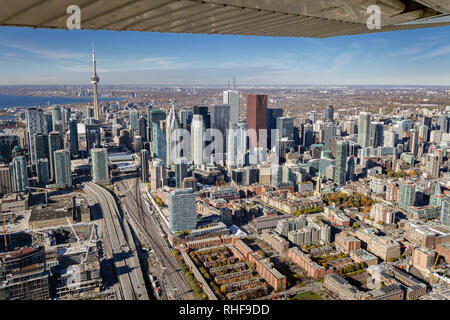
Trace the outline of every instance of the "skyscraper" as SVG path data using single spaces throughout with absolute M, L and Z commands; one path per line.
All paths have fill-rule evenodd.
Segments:
M 450 197 L 447 196 L 442 202 L 441 207 L 440 223 L 444 225 L 450 227 Z
M 34 140 L 35 158 L 33 162 L 37 163 L 39 159 L 47 158 L 48 160 L 49 156 L 49 141 L 48 136 L 41 133 L 34 135 Z
M 227 136 L 226 138 L 227 131 L 230 127 L 230 109 L 231 109 L 230 105 L 224 105 L 218 105 L 211 107 L 211 128 L 216 129 L 220 131 L 222 135 L 222 142 L 223 144 L 221 149 L 216 142 L 215 147 L 216 153 L 221 153 L 226 151 L 226 144 Z
M 396 145 L 396 135 L 395 131 L 391 130 L 387 130 L 385 131 L 384 132 L 384 141 L 383 145 L 386 147 L 390 147 L 394 148 Z
M 93 84 L 94 96 L 94 117 L 98 122 L 100 119 L 100 114 L 99 103 L 98 98 L 97 85 L 100 80 L 96 73 L 96 67 L 95 52 L 95 48 L 93 43 L 93 74 L 91 78 L 91 84 Z
M 50 175 L 51 179 L 55 180 L 55 167 L 54 152 L 58 150 L 63 149 L 63 140 L 61 135 L 57 132 L 51 132 L 48 137 L 49 141 L 48 144 L 49 148 L 50 168 Z
M 325 123 L 325 125 L 323 127 L 323 140 L 324 148 L 330 150 L 331 148 L 332 142 L 333 142 L 336 135 L 336 127 L 333 123 L 329 122 L 330 123 Z
M 6 165 L 0 165 L 0 194 L 3 195 L 8 194 L 13 192 L 13 188 L 11 178 L 11 174 L 10 167 Z
M 175 149 L 179 142 L 174 140 L 176 139 L 172 139 L 172 136 L 175 131 L 180 128 L 180 122 L 178 116 L 178 114 L 175 109 L 173 105 L 167 117 L 166 124 L 166 166 L 170 168 L 179 155 Z M 176 153 L 172 155 L 173 151 Z
M 247 94 L 247 122 L 248 130 L 254 130 L 256 136 L 249 131 L 250 141 L 250 146 L 251 148 L 265 145 L 267 141 L 267 135 L 264 137 L 265 141 L 262 141 L 259 130 L 267 130 L 267 102 L 268 96 L 261 94 L 253 95 Z
M 369 146 L 376 148 L 380 146 L 384 146 L 383 145 L 384 132 L 383 134 L 384 128 L 383 123 L 379 122 L 371 122 L 370 125 L 370 131 Z
M 204 123 L 202 115 L 198 114 L 194 114 L 191 126 L 191 135 L 192 143 L 191 141 L 192 151 L 192 157 L 194 165 L 199 165 L 203 164 L 203 152 L 204 148 L 203 135 L 205 130 L 204 127 Z
M 150 181 L 151 185 L 151 190 L 155 190 L 165 185 L 166 173 L 165 169 L 164 164 L 161 159 L 153 159 L 151 169 Z
M 204 128 L 205 130 L 210 128 L 210 117 L 207 106 L 194 106 L 193 111 L 194 111 L 194 115 L 197 114 L 202 116 L 204 123 Z
M 44 158 L 41 158 L 37 160 L 37 166 L 36 164 L 37 172 L 37 181 L 39 185 L 44 187 L 45 186 L 49 183 L 50 179 L 49 168 L 49 163 L 48 159 Z
M 137 134 L 142 137 L 142 139 L 143 141 L 147 141 L 147 120 L 144 116 L 140 116 L 138 120 L 138 125 Z
M 97 184 L 109 184 L 109 172 L 108 168 L 107 149 L 105 148 L 96 148 L 91 150 L 92 170 L 91 168 L 92 178 L 93 182 Z
M 70 137 L 69 135 L 70 143 L 70 148 L 72 157 L 74 157 L 78 156 L 79 152 L 78 135 L 78 125 L 77 120 L 73 119 L 70 119 L 69 122 Z
M 196 229 L 196 207 L 195 194 L 191 188 L 186 189 L 178 190 L 171 191 L 167 197 L 169 216 L 168 216 L 170 232 L 175 233 L 180 231 L 191 230 Z
M 440 167 L 440 158 L 438 154 L 426 154 L 425 163 L 425 170 L 427 174 L 431 177 L 435 179 L 439 179 Z
M 94 148 L 100 146 L 100 141 L 101 137 L 100 128 L 98 125 L 94 124 L 89 124 L 91 125 L 85 125 L 86 143 L 88 154 Z
M 27 129 L 29 136 L 30 159 L 34 165 L 36 160 L 34 146 L 34 135 L 40 133 L 45 133 L 46 129 L 46 123 L 45 118 L 41 109 L 35 108 L 27 108 Z
M 140 152 L 143 147 L 143 140 L 141 136 L 137 135 L 135 136 L 134 137 L 133 142 L 134 146 L 134 150 L 136 153 Z
M 193 112 L 192 110 L 188 110 L 185 108 L 181 108 L 179 114 L 180 124 L 182 128 L 187 129 L 190 127 L 192 120 L 193 116 Z
M 139 112 L 136 110 L 132 109 L 131 108 L 129 112 L 129 116 L 130 122 L 129 127 L 132 135 L 133 135 L 136 133 L 134 132 L 138 130 L 138 124 Z
M 287 138 L 291 140 L 294 138 L 294 119 L 291 117 L 279 117 L 277 118 L 276 119 L 276 129 L 278 129 L 278 139 L 285 138 Z
M 336 152 L 335 167 L 334 182 L 339 186 L 344 185 L 346 180 L 347 155 L 348 151 L 348 142 L 346 141 L 338 141 L 336 144 Z
M 369 147 L 370 145 L 370 120 L 371 116 L 370 113 L 366 112 L 361 112 L 359 116 L 358 131 L 358 144 L 363 148 Z
M 72 187 L 72 181 L 71 162 L 70 149 L 61 149 L 63 150 L 58 150 L 54 152 L 55 172 L 55 184 L 57 188 L 66 189 Z
M 146 183 L 150 182 L 149 181 L 149 151 L 145 149 L 142 149 L 140 155 L 141 153 L 141 182 Z
M 25 192 L 29 191 L 25 188 L 29 186 L 28 179 L 27 164 L 26 159 L 23 155 L 18 157 L 14 158 L 10 165 L 10 172 L 11 176 L 12 188 L 13 192 Z
M 53 126 L 54 132 L 58 132 L 62 135 L 64 135 L 65 130 L 64 129 L 64 124 L 62 120 L 54 122 L 53 121 Z
M 279 108 L 267 108 L 266 112 L 266 116 L 267 120 L 266 119 L 267 127 L 267 144 L 268 148 L 270 148 L 272 143 L 272 130 L 275 130 L 277 126 L 276 119 L 280 117 L 283 117 L 283 109 Z
M 175 178 L 175 186 L 176 188 L 180 188 L 182 185 L 183 179 L 187 177 L 187 161 L 180 161 L 180 163 L 178 163 L 174 164 Z
M 240 92 L 236 90 L 225 90 L 227 91 L 223 91 L 223 104 L 225 105 L 229 105 L 230 107 L 230 125 L 235 124 L 239 122 L 240 104 Z
M 0 156 L 2 156 L 7 160 L 5 161 L 10 162 L 12 159 L 12 152 L 14 148 L 14 147 L 19 145 L 19 137 L 16 135 L 12 135 L 0 134 Z
M 150 141 L 151 141 L 152 126 L 151 123 L 151 111 L 153 110 L 153 106 L 151 105 L 147 105 L 146 108 L 147 126 L 147 140 Z
M 42 116 L 44 116 L 44 131 L 43 133 L 47 135 L 51 132 L 53 131 L 53 125 L 52 114 L 50 113 L 46 113 Z
M 52 131 L 59 131 L 55 129 L 55 125 L 58 121 L 62 121 L 62 115 L 60 106 L 53 106 L 51 112 L 52 118 L 52 122 L 53 126 Z
M 410 152 L 413 153 L 413 154 L 416 158 L 418 154 L 418 138 L 419 134 L 418 130 L 413 129 L 409 131 L 410 135 Z
M 323 111 L 323 115 L 325 122 L 333 122 L 334 116 L 334 106 L 332 105 L 328 105 L 330 106 L 325 107 Z
M 152 147 L 153 157 L 156 158 L 160 159 L 162 161 L 165 166 L 166 162 L 167 148 L 166 136 L 159 124 L 160 123 L 151 122 L 152 124 Z
M 303 145 L 305 148 L 309 148 L 313 143 L 314 145 L 314 132 L 313 125 L 308 123 L 303 126 L 303 137 L 302 142 L 303 140 Z
M 402 181 L 400 184 L 399 193 L 399 197 L 398 206 L 404 208 L 409 206 L 413 206 L 415 201 L 415 187 L 414 183 L 407 181 Z
M 227 159 L 227 164 L 229 167 L 234 166 L 243 166 L 246 164 L 247 144 L 247 123 L 237 123 L 230 127 L 229 133 L 227 141 L 228 141 L 227 154 L 228 158 Z

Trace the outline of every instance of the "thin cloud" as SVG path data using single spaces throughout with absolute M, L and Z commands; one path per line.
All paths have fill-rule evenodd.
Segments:
M 423 49 L 421 48 L 406 48 L 399 50 L 387 53 L 386 55 L 385 53 L 385 57 L 395 57 L 407 55 L 415 55 L 423 51 Z
M 146 58 L 140 59 L 135 62 L 139 65 L 135 66 L 138 68 L 146 68 L 150 70 L 165 70 L 163 69 L 172 70 L 176 70 L 183 69 L 189 66 L 189 64 L 180 62 L 177 62 L 177 58 L 175 57 L 148 57 Z
M 411 59 L 412 60 L 428 59 L 437 57 L 450 54 L 450 45 L 446 45 L 446 46 L 441 47 L 434 50 L 425 54 L 417 56 Z
M 0 45 L 8 48 L 23 51 L 37 55 L 44 58 L 51 59 L 83 59 L 89 57 L 89 55 L 71 51 L 42 48 L 34 44 L 30 43 L 25 43 L 13 41 L 5 40 L 0 41 Z
M 329 70 L 328 68 L 327 73 L 333 73 L 337 71 L 343 67 L 351 63 L 356 55 L 360 54 L 362 52 L 358 51 L 360 52 L 351 52 L 343 53 L 337 56 L 333 59 L 333 65 Z

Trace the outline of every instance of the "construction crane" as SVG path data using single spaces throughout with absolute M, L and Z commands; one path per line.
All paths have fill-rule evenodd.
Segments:
M 81 261 L 81 263 L 85 263 L 87 261 L 90 247 L 91 245 L 92 240 L 93 242 L 92 237 L 94 232 L 93 232 L 95 228 L 95 225 L 93 225 L 91 231 L 90 237 L 89 238 L 89 242 L 87 248 L 86 254 L 84 258 Z
M 434 280 L 433 273 L 434 271 L 440 256 L 440 255 L 438 252 L 433 266 L 431 270 L 429 271 L 431 271 L 430 278 L 430 284 L 432 284 L 433 278 Z
M 6 214 L 4 214 L 3 225 L 3 231 L 4 241 L 5 247 L 5 251 L 8 251 L 7 241 L 6 226 Z
M 77 243 L 80 244 L 80 240 L 73 227 L 71 223 L 69 218 L 67 216 L 66 219 L 68 223 L 68 224 L 75 236 L 77 240 Z

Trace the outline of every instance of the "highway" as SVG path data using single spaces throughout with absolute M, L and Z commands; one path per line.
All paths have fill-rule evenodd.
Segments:
M 122 195 L 121 200 L 123 204 L 135 223 L 141 226 L 140 230 L 144 232 L 159 261 L 162 265 L 163 272 L 166 282 L 164 286 L 169 299 L 186 300 L 197 300 L 198 298 L 187 281 L 176 260 L 162 236 L 162 232 L 160 227 L 153 217 L 151 211 L 148 206 L 143 203 L 142 195 L 139 189 L 139 184 L 138 179 L 128 179 L 116 182 L 118 192 Z
M 136 248 L 131 235 L 127 222 L 123 221 L 114 198 L 107 190 L 102 187 L 91 182 L 85 182 L 84 187 L 85 191 L 100 205 L 106 225 L 109 240 L 110 240 L 113 259 L 119 283 L 121 287 L 122 297 L 125 300 L 149 300 L 139 261 L 136 252 Z

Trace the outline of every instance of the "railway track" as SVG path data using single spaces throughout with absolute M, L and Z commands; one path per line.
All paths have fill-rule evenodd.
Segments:
M 134 184 L 131 188 L 135 188 L 134 192 L 131 191 L 130 187 L 126 182 L 122 181 L 116 182 L 119 192 L 125 191 L 124 203 L 127 208 L 129 213 L 136 224 L 140 224 L 145 235 L 151 242 L 151 244 L 160 260 L 166 268 L 165 273 L 168 281 L 177 292 L 176 298 L 183 300 L 197 300 L 198 298 L 192 290 L 177 262 L 170 251 L 164 239 L 160 236 L 160 232 L 150 214 L 147 207 L 142 205 L 142 196 L 140 195 L 138 181 L 139 180 L 130 181 Z

